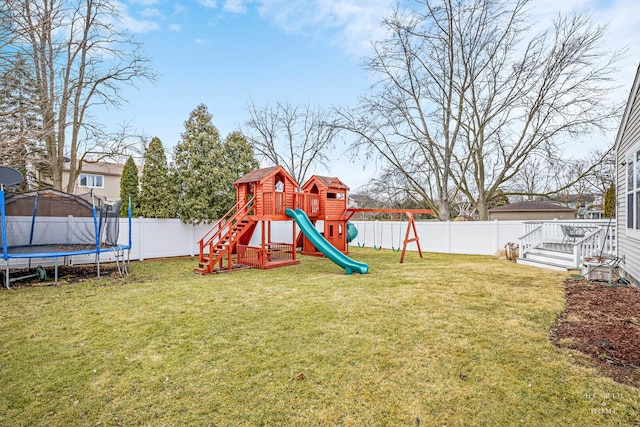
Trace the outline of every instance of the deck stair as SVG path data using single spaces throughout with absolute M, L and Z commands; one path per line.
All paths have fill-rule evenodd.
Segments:
M 614 257 L 616 253 L 616 237 L 615 228 L 606 223 L 567 221 L 553 221 L 530 222 L 525 224 L 529 227 L 524 235 L 519 238 L 519 256 L 517 260 L 518 264 L 526 265 L 555 270 L 566 270 L 580 269 L 583 262 L 594 257 Z M 579 230 L 579 233 L 570 233 L 566 230 Z
M 208 274 L 223 270 L 225 271 L 234 269 L 233 256 L 237 243 L 241 241 L 242 237 L 255 228 L 256 222 L 250 218 L 252 212 L 253 204 L 250 200 L 249 202 L 241 206 L 237 204 L 209 229 L 199 241 L 199 266 L 193 270 L 198 274 Z
M 541 247 L 529 249 L 525 256 L 516 260 L 517 264 L 533 266 L 553 270 L 565 271 L 577 268 L 575 265 L 573 252 L 569 252 Z

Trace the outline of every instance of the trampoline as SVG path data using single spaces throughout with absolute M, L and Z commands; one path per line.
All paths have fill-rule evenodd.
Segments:
M 131 245 L 131 206 L 128 211 L 128 244 L 118 244 L 120 203 L 107 204 L 92 196 L 78 196 L 51 189 L 12 194 L 5 194 L 4 185 L 0 185 L 0 202 L 2 249 L 1 256 L 5 264 L 4 285 L 8 290 L 12 281 L 10 274 L 12 260 L 28 259 L 30 267 L 33 259 L 53 259 L 55 268 L 55 283 L 58 278 L 58 263 L 61 258 L 65 264 L 73 259 L 69 257 L 84 255 L 94 255 L 97 275 L 100 278 L 100 254 L 112 252 L 120 276 L 127 275 Z

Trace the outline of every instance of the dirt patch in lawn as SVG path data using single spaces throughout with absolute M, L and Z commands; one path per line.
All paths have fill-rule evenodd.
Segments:
M 576 350 L 588 356 L 589 361 L 604 375 L 620 383 L 635 387 L 640 387 L 640 289 L 630 286 L 612 286 L 579 278 L 565 281 L 566 309 L 551 333 L 552 340 L 557 346 Z

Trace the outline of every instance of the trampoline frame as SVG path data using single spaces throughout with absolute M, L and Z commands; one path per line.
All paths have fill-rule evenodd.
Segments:
M 80 255 L 88 255 L 95 254 L 95 262 L 97 273 L 97 277 L 100 278 L 100 253 L 114 252 L 116 265 L 120 276 L 128 275 L 128 270 L 130 258 L 130 253 L 132 245 L 132 215 L 131 200 L 128 201 L 128 244 L 124 245 L 118 244 L 105 247 L 101 246 L 98 222 L 95 204 L 92 204 L 92 211 L 94 226 L 94 234 L 96 238 L 95 248 L 78 250 L 63 250 L 57 251 L 53 250 L 41 252 L 32 252 L 40 248 L 45 248 L 56 249 L 55 246 L 81 246 L 85 248 L 92 245 L 80 244 L 60 244 L 8 246 L 7 241 L 6 209 L 5 208 L 5 193 L 3 189 L 0 189 L 0 208 L 2 239 L 2 247 L 5 270 L 4 284 L 7 289 L 10 289 L 10 270 L 9 259 L 15 259 L 54 258 L 54 266 L 55 270 L 54 279 L 54 283 L 57 283 L 58 277 L 58 259 Z M 34 208 L 33 220 L 35 219 L 36 213 Z

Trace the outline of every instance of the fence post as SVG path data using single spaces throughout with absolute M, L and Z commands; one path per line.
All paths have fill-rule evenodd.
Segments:
M 190 256 L 193 257 L 195 256 L 195 241 L 196 243 L 195 234 L 195 224 L 192 224 L 190 228 L 190 240 L 189 244 L 190 252 Z
M 72 230 L 74 229 L 73 224 L 73 217 L 72 215 L 68 215 L 67 218 L 68 225 L 67 226 L 67 234 L 66 239 L 67 237 L 67 242 L 71 242 L 72 240 Z
M 138 217 L 139 230 L 138 234 L 139 242 L 138 246 L 139 248 L 139 259 L 140 261 L 144 261 L 144 247 L 143 243 L 144 241 L 143 237 L 144 237 L 143 229 L 144 221 L 144 217 Z

